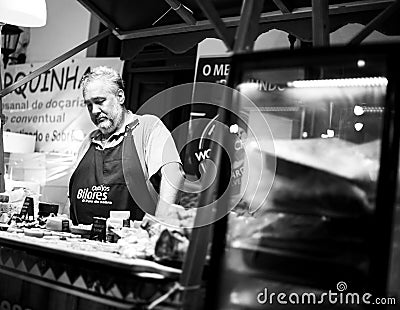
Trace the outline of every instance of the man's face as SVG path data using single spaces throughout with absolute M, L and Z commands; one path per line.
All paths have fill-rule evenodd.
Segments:
M 112 89 L 107 81 L 101 80 L 94 80 L 87 85 L 84 95 L 84 100 L 89 112 L 91 119 L 93 122 L 105 136 L 108 136 L 115 132 L 123 123 L 123 109 L 122 105 L 124 101 L 124 94 L 121 89 L 116 93 L 112 91 Z

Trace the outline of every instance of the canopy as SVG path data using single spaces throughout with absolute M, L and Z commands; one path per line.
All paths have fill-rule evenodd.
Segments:
M 222 19 L 227 29 L 227 35 L 233 38 L 240 21 L 243 0 L 148 0 L 144 1 L 122 0 L 77 0 L 105 24 L 122 42 L 121 59 L 129 59 L 135 56 L 144 46 L 154 43 L 163 45 L 175 53 L 184 52 L 207 37 L 218 37 L 213 24 L 213 19 L 205 15 L 204 4 L 211 4 Z M 262 11 L 259 21 L 260 22 L 256 36 L 272 29 L 277 29 L 285 31 L 304 41 L 312 41 L 312 0 L 264 0 Z M 395 3 L 395 0 L 365 0 L 361 1 L 329 0 L 329 31 L 332 32 L 349 23 L 358 23 L 366 25 L 378 15 Z M 388 35 L 400 35 L 400 21 L 394 14 L 389 14 L 384 21 L 374 25 L 376 30 Z M 183 13 L 191 18 L 185 21 L 178 13 Z

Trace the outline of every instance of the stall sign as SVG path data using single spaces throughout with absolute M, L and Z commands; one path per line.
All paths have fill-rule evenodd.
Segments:
M 192 125 L 191 128 L 191 136 L 189 136 L 190 143 L 186 147 L 186 158 L 184 162 L 186 172 L 192 175 L 201 176 L 199 166 L 202 161 L 210 158 L 211 149 L 209 145 L 212 138 L 212 132 L 206 130 L 211 128 L 216 119 L 218 122 L 218 106 L 207 103 L 193 103 L 191 109 L 191 121 L 200 118 L 208 119 L 209 121 L 206 126 L 197 123 L 196 126 Z M 195 82 L 202 82 L 226 84 L 226 80 L 229 73 L 230 65 L 230 57 L 224 56 L 218 57 L 200 57 L 198 60 L 196 72 Z M 199 137 L 200 135 L 203 139 L 193 139 L 193 137 Z
M 91 121 L 83 100 L 80 84 L 82 76 L 92 68 L 101 65 L 115 68 L 118 72 L 122 72 L 122 61 L 117 58 L 83 58 L 79 59 L 70 59 L 49 70 L 2 98 L 2 106 L 5 117 L 4 130 L 19 133 L 34 135 L 36 139 L 35 151 L 74 154 L 76 153 L 84 137 L 95 128 Z M 43 63 L 9 65 L 2 76 L 4 87 L 9 86 L 26 76 L 43 65 Z

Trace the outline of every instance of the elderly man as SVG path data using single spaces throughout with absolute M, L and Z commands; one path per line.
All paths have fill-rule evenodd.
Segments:
M 180 159 L 171 135 L 169 131 L 158 117 L 151 115 L 137 115 L 126 109 L 125 104 L 124 84 L 120 75 L 113 69 L 106 67 L 96 67 L 83 77 L 81 83 L 84 100 L 92 121 L 99 128 L 94 131 L 84 140 L 78 153 L 78 160 L 69 183 L 70 216 L 74 223 L 91 224 L 93 217 L 109 217 L 110 210 L 125 210 L 130 211 L 130 219 L 135 220 L 141 220 L 146 212 L 158 216 L 163 214 L 163 210 L 155 205 L 167 205 L 175 202 L 179 186 L 183 180 Z

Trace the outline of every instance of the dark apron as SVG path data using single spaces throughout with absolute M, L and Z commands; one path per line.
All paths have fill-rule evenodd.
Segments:
M 101 150 L 97 150 L 93 142 L 71 177 L 69 185 L 70 200 L 71 204 L 70 209 L 71 218 L 74 224 L 91 224 L 94 217 L 101 217 L 108 218 L 110 214 L 110 210 L 129 210 L 131 215 L 130 220 L 141 220 L 145 214 L 136 204 L 129 192 L 124 178 L 122 164 L 122 153 L 123 143 L 121 142 L 117 146 Z

